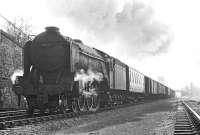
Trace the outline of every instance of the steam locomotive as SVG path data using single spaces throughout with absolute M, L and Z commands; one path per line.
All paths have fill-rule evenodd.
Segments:
M 108 105 L 124 104 L 125 103 L 134 102 L 148 98 L 167 98 L 175 96 L 175 92 L 168 87 L 135 70 L 119 60 L 95 48 L 92 48 L 83 44 L 81 40 L 69 38 L 61 35 L 57 27 L 46 27 L 46 31 L 43 32 L 35 37 L 32 41 L 28 41 L 25 45 L 23 58 L 24 62 L 24 76 L 18 76 L 16 82 L 13 86 L 13 91 L 19 96 L 23 95 L 26 99 L 28 104 L 28 111 L 31 115 L 35 109 L 39 109 L 43 114 L 46 109 L 51 112 L 60 111 L 64 113 L 68 111 L 96 111 L 101 107 Z

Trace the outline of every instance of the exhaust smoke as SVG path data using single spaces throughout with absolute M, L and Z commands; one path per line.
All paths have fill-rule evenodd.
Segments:
M 71 0 L 61 0 L 59 1 L 53 0 L 52 3 L 48 3 L 47 6 L 54 15 L 56 17 L 62 18 L 66 18 L 74 27 L 79 29 L 83 34 L 86 33 L 89 37 L 84 39 L 92 44 L 100 43 L 95 47 L 100 47 L 105 51 L 110 48 L 118 48 L 113 51 L 114 55 L 115 54 L 123 53 L 130 57 L 135 58 L 135 56 L 145 57 L 146 56 L 153 56 L 159 54 L 166 53 L 172 40 L 173 40 L 173 36 L 169 27 L 156 19 L 155 14 L 153 8 L 149 5 L 142 2 L 138 0 L 133 0 L 129 2 L 124 2 L 117 0 L 84 0 L 86 1 L 80 0 L 73 1 Z M 93 39 L 95 41 L 89 41 Z M 100 46 L 105 45 L 102 47 Z
M 15 83 L 17 76 L 23 76 L 23 70 L 19 69 L 18 69 L 16 70 L 15 70 L 13 74 L 12 74 L 10 78 L 11 78 L 12 84 L 16 84 Z

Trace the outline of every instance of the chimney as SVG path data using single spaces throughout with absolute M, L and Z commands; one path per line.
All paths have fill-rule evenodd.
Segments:
M 59 28 L 54 26 L 49 26 L 44 29 L 48 32 L 59 32 Z

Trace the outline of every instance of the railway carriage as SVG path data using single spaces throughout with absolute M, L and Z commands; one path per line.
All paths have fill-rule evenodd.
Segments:
M 129 90 L 130 92 L 139 93 L 143 93 L 144 95 L 145 91 L 145 82 L 144 75 L 136 70 L 130 67 L 129 68 Z
M 143 74 L 136 70 L 130 67 L 129 68 L 129 74 L 128 78 L 129 76 L 128 82 L 129 80 L 129 87 L 128 89 L 134 99 L 139 100 L 143 98 L 144 98 L 145 94 L 145 76 Z
M 109 72 L 110 72 L 109 76 L 110 80 L 110 87 L 109 94 L 111 101 L 112 104 L 123 104 L 121 103 L 126 102 L 126 95 L 128 91 L 127 90 L 128 85 L 127 80 L 128 82 L 127 71 L 127 65 L 122 62 L 116 58 L 110 57 L 111 61 L 110 59 L 109 63 L 110 61 L 109 66 L 110 64 L 112 68 L 110 68 Z
M 114 59 L 113 62 L 113 76 L 110 76 L 110 78 L 114 78 L 112 80 L 114 81 L 110 83 L 113 83 L 113 85 L 110 85 L 114 87 L 110 87 L 111 89 L 120 90 L 124 90 L 124 92 L 127 88 L 126 80 L 127 82 L 126 73 L 126 64 L 125 64 L 119 60 L 118 59 Z

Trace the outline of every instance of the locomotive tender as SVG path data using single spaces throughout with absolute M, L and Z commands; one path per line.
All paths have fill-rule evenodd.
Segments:
M 161 98 L 174 97 L 175 93 L 173 90 L 154 80 L 146 76 L 117 59 L 97 49 L 84 45 L 81 40 L 73 39 L 61 35 L 57 27 L 46 27 L 46 31 L 36 36 L 32 41 L 28 41 L 24 47 L 24 73 L 23 77 L 18 77 L 18 83 L 14 84 L 13 89 L 17 95 L 22 95 L 26 97 L 28 105 L 28 111 L 31 115 L 35 109 L 39 109 L 43 113 L 47 108 L 51 111 L 59 111 L 64 112 L 71 110 L 75 112 L 80 111 L 95 111 L 104 106 L 105 105 L 121 104 L 141 100 L 145 98 Z

